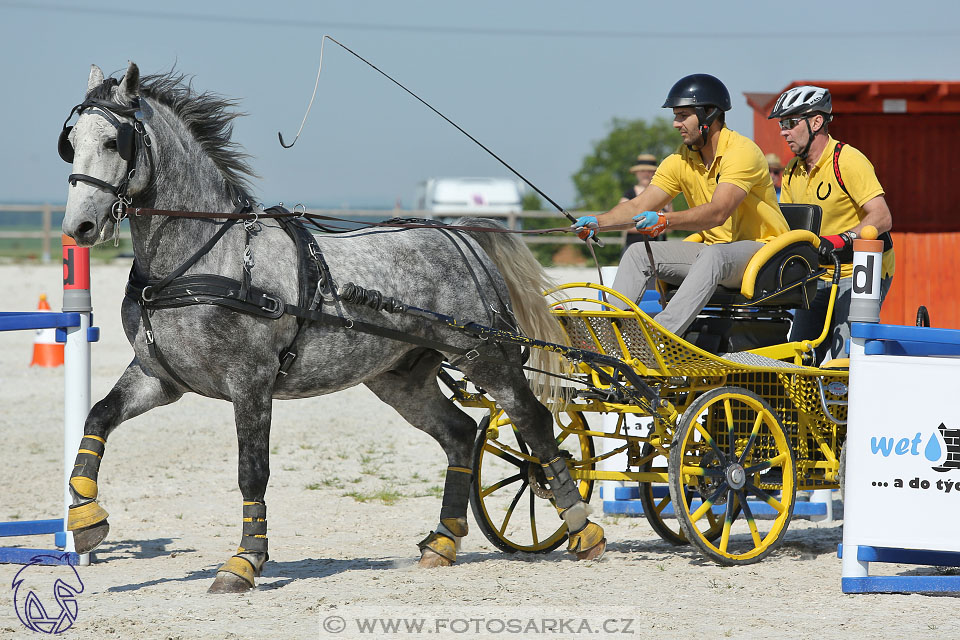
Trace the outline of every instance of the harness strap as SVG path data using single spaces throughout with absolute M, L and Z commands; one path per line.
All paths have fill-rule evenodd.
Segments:
M 288 304 L 283 307 L 286 313 L 321 323 L 354 330 L 432 349 L 437 351 L 457 354 L 470 361 L 477 360 L 499 364 L 517 364 L 495 357 L 481 354 L 478 349 L 486 344 L 485 342 L 473 348 L 456 347 L 447 343 L 433 340 L 390 328 L 326 313 L 321 310 L 312 310 Z
M 848 198 L 856 205 L 856 202 L 851 195 L 844 182 L 841 174 L 839 162 L 840 152 L 846 143 L 838 141 L 833 152 L 833 165 L 835 177 L 839 185 Z M 892 237 L 888 231 L 879 235 L 877 238 L 883 242 L 883 253 L 893 248 Z

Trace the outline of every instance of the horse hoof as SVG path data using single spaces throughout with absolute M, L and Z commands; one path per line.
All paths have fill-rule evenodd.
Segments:
M 208 592 L 212 594 L 229 593 L 243 593 L 255 588 L 241 577 L 231 573 L 225 572 L 218 572 L 213 584 L 209 587 Z
M 604 537 L 599 543 L 589 549 L 575 553 L 578 560 L 600 560 L 605 552 L 606 546 L 606 540 Z
M 424 548 L 422 553 L 418 566 L 422 568 L 428 568 L 447 567 L 451 566 L 453 562 L 429 549 L 430 548 Z
M 105 539 L 109 531 L 109 523 L 105 520 L 101 522 L 81 530 L 73 531 L 74 545 L 76 552 L 80 554 L 85 554 L 97 548 Z

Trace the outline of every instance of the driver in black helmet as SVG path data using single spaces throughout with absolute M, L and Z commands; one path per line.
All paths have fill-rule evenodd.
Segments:
M 790 229 L 780 210 L 764 154 L 753 141 L 725 127 L 725 112 L 732 107 L 728 91 L 720 80 L 708 74 L 695 74 L 682 78 L 671 89 L 662 107 L 673 109 L 675 127 L 684 143 L 661 163 L 647 188 L 639 195 L 598 216 L 581 216 L 573 226 L 592 234 L 594 229 L 633 221 L 638 231 L 651 238 L 671 229 L 701 232 L 702 242 L 672 241 L 634 244 L 624 253 L 613 287 L 631 300 L 638 300 L 657 278 L 680 286 L 675 295 L 656 319 L 662 327 L 681 336 L 720 285 L 739 289 L 747 262 L 765 243 Z M 660 210 L 682 191 L 690 209 L 665 213 Z M 653 266 L 648 256 L 648 251 L 653 255 Z

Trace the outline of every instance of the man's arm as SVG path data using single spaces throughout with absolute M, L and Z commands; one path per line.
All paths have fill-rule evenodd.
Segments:
M 716 188 L 710 202 L 680 212 L 672 212 L 668 215 L 670 228 L 693 231 L 699 231 L 713 228 L 721 225 L 728 219 L 747 196 L 747 192 L 738 186 L 727 183 L 721 183 Z
M 678 212 L 668 212 L 669 228 L 693 231 L 709 229 L 723 224 L 743 201 L 748 194 L 736 185 L 721 183 L 714 192 L 711 202 Z M 647 211 L 659 211 L 671 201 L 670 195 L 655 185 L 650 185 L 637 197 L 622 203 L 605 213 L 597 216 L 597 221 L 600 226 L 610 226 L 630 222 L 635 216 Z
M 892 216 L 884 197 L 882 196 L 877 196 L 864 204 L 862 208 L 866 214 L 859 224 L 851 230 L 859 234 L 864 226 L 871 225 L 877 229 L 878 233 L 882 233 L 888 231 L 892 228 Z
M 646 211 L 658 211 L 671 201 L 670 195 L 655 185 L 648 185 L 641 194 L 632 199 L 623 201 L 607 212 L 596 216 L 598 224 L 602 226 L 610 226 L 630 222 L 634 216 Z

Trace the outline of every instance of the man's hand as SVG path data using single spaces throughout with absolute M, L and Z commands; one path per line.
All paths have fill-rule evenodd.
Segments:
M 833 264 L 831 255 L 835 253 L 841 262 L 851 262 L 853 257 L 853 243 L 854 237 L 850 234 L 846 232 L 840 234 L 821 237 L 819 251 L 821 264 Z
M 662 233 L 668 226 L 668 222 L 666 216 L 662 213 L 650 211 L 646 211 L 633 217 L 637 231 L 652 238 L 656 237 Z
M 595 237 L 599 225 L 596 217 L 592 215 L 579 217 L 572 226 L 572 227 L 580 239 L 585 240 Z

